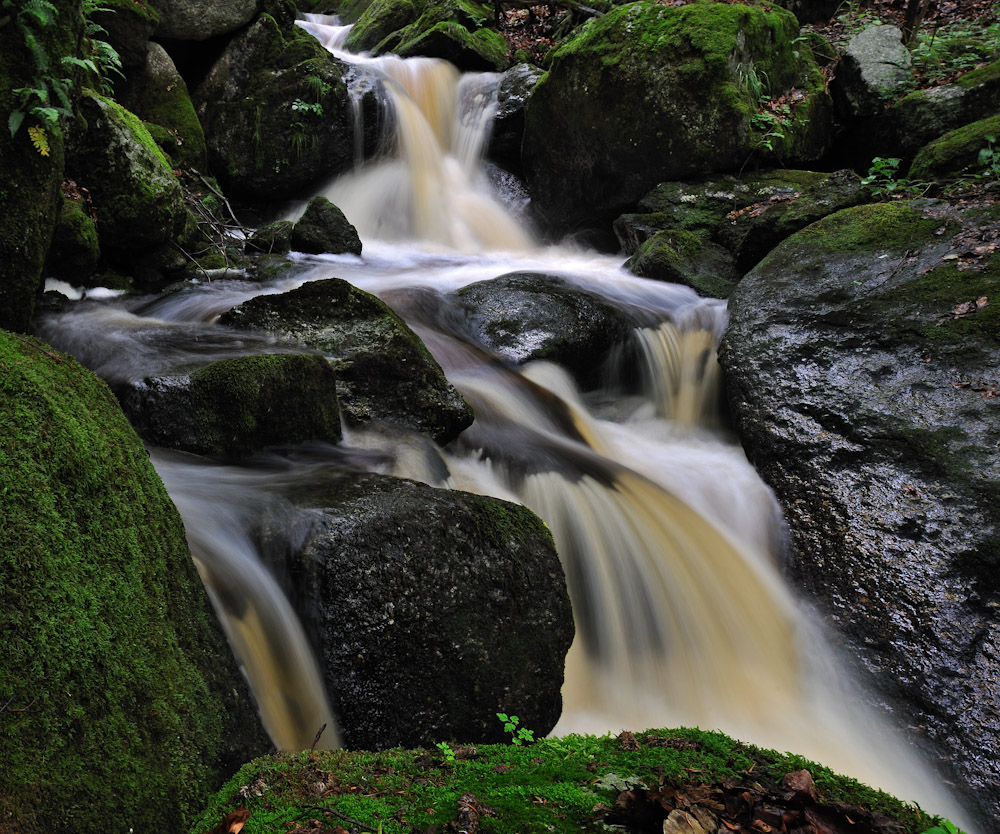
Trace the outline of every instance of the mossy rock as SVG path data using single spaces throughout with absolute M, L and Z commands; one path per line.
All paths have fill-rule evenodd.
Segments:
M 369 51 L 391 34 L 415 22 L 421 16 L 423 4 L 418 5 L 414 0 L 373 0 L 363 11 L 349 34 L 346 46 L 353 51 Z
M 997 369 L 1000 359 L 1000 254 L 981 244 L 1000 219 L 997 208 L 959 210 L 940 202 L 926 200 L 857 206 L 826 217 L 786 239 L 743 278 L 729 300 L 730 321 L 720 351 L 731 413 L 747 454 L 779 498 L 791 532 L 788 570 L 872 673 L 871 682 L 908 715 L 910 725 L 926 728 L 926 739 L 989 816 L 996 817 L 1000 783 L 1000 733 L 982 705 L 992 702 L 1000 664 L 980 652 L 978 635 L 999 633 L 1000 616 L 981 600 L 994 598 L 1000 588 L 1000 465 L 995 454 Z M 875 606 L 855 604 L 859 593 L 880 603 Z
M 205 455 L 245 458 L 269 446 L 293 444 L 314 440 L 337 443 L 341 435 L 335 376 L 327 361 L 318 355 L 273 354 L 241 357 L 212 363 L 188 375 L 148 378 L 133 384 L 119 396 L 138 433 L 150 444 Z
M 180 186 L 166 158 L 137 116 L 112 100 L 88 93 L 81 100 L 81 110 L 88 123 L 86 137 L 74 144 L 74 151 L 66 167 L 78 184 L 88 189 L 99 220 L 97 228 L 102 252 L 113 253 L 126 260 L 141 257 L 154 248 L 179 238 L 191 218 Z
M 778 820 L 786 810 L 824 820 L 830 831 L 861 829 L 876 834 L 920 834 L 934 823 L 925 812 L 798 756 L 753 747 L 718 733 L 687 729 L 635 730 L 616 737 L 569 735 L 517 746 L 511 744 L 467 746 L 462 739 L 442 739 L 447 748 L 399 749 L 377 753 L 342 751 L 278 755 L 249 762 L 217 795 L 190 833 L 202 834 L 240 806 L 249 812 L 248 826 L 263 834 L 279 834 L 300 820 L 302 804 L 308 800 L 313 817 L 335 828 L 344 817 L 391 834 L 451 826 L 469 828 L 468 819 L 483 819 L 485 829 L 498 834 L 540 834 L 544 832 L 596 832 L 614 830 L 683 832 L 752 830 L 749 821 L 761 807 Z M 377 785 L 379 790 L 360 790 L 351 786 Z
M 88 13 L 88 19 L 106 31 L 98 37 L 107 41 L 115 50 L 121 59 L 124 68 L 134 68 L 141 67 L 146 63 L 149 38 L 156 29 L 160 21 L 160 14 L 146 3 L 138 0 L 102 0 L 100 7 Z
M 36 339 L 0 332 L 0 468 L 4 472 L 0 494 L 0 624 L 5 640 L 0 659 L 0 801 L 5 829 L 30 834 L 65 830 L 79 833 L 186 830 L 207 796 L 247 758 L 271 748 L 187 549 L 183 526 L 143 448 L 106 385 L 72 359 Z
M 286 24 L 264 13 L 248 28 L 232 40 L 195 92 L 196 109 L 205 133 L 211 168 L 228 193 L 259 202 L 296 196 L 354 164 L 354 119 L 352 105 L 343 77 L 349 68 L 334 58 L 315 38 L 290 22 Z
M 0 158 L 3 162 L 0 189 L 3 211 L 0 215 L 0 328 L 28 332 L 36 301 L 42 290 L 44 262 L 55 225 L 63 208 L 60 185 L 64 177 L 64 143 L 62 135 L 49 130 L 44 134 L 50 151 L 47 156 L 36 151 L 28 132 L 29 127 L 41 127 L 33 117 L 27 117 L 14 137 L 7 129 L 0 130 Z M 16 25 L 11 23 L 0 28 L 0 111 L 10 116 L 22 105 L 22 98 L 15 90 L 36 86 L 36 60 Z M 37 46 L 54 64 L 62 56 L 76 56 L 83 31 L 83 16 L 66 5 L 58 17 L 58 25 L 33 28 Z M 65 67 L 65 75 L 74 76 L 73 68 Z M 74 84 L 69 91 L 74 97 L 77 89 Z
M 158 145 L 175 168 L 191 168 L 207 174 L 207 152 L 204 134 L 189 94 L 187 86 L 164 47 L 152 41 L 147 47 L 147 55 L 141 69 L 130 73 L 125 83 L 119 84 L 117 92 L 120 101 L 150 126 L 150 131 Z
M 155 33 L 157 37 L 186 41 L 202 41 L 240 29 L 252 21 L 263 4 L 261 0 L 169 0 L 150 0 L 159 18 Z
M 85 209 L 83 200 L 64 195 L 62 209 L 54 231 L 52 241 L 46 258 L 45 271 L 46 276 L 66 280 L 77 286 L 91 286 L 91 274 L 96 270 L 100 255 L 100 250 L 95 223 Z
M 422 55 L 441 58 L 450 62 L 463 71 L 501 71 L 508 65 L 507 43 L 499 33 L 486 29 L 478 29 L 473 32 L 453 21 L 442 21 L 424 30 L 418 26 L 403 31 L 393 51 L 401 57 L 414 57 Z
M 294 222 L 286 220 L 279 220 L 268 224 L 255 231 L 247 241 L 247 250 L 269 254 L 287 254 L 291 249 L 291 241 Z
M 451 385 L 418 336 L 385 303 L 342 280 L 333 278 L 309 282 L 295 290 L 278 295 L 260 296 L 242 304 L 219 317 L 222 324 L 243 329 L 264 330 L 280 338 L 321 351 L 332 362 L 338 381 L 337 389 L 343 418 L 362 425 L 377 421 L 396 423 L 425 432 L 438 443 L 447 443 L 472 423 L 472 410 Z
M 945 180 L 966 173 L 978 173 L 978 161 L 980 151 L 995 145 L 1000 137 L 1000 113 L 994 116 L 967 125 L 945 134 L 927 145 L 918 152 L 912 164 L 908 175 L 910 179 L 922 182 Z
M 510 700 L 539 733 L 548 732 L 559 718 L 565 659 L 574 635 L 573 618 L 562 568 L 550 532 L 537 516 L 524 507 L 489 497 L 434 487 L 385 475 L 340 473 L 324 477 L 321 473 L 288 498 L 307 514 L 308 524 L 277 568 L 293 579 L 290 593 L 310 635 L 346 747 L 358 749 L 382 749 L 458 737 L 476 741 L 502 741 L 505 733 L 494 717 Z M 439 453 L 424 439 L 429 457 L 440 465 Z M 272 540 L 265 523 L 263 537 Z
M 702 236 L 681 230 L 659 231 L 640 246 L 636 252 L 625 264 L 625 268 L 639 276 L 688 286 L 696 290 L 699 295 L 718 298 L 727 298 L 735 285 L 737 275 L 732 256 L 720 246 L 705 240 Z
M 340 209 L 325 197 L 318 196 L 310 200 L 302 216 L 293 226 L 290 242 L 292 248 L 300 252 L 314 254 L 328 253 L 333 254 L 349 253 L 360 256 L 362 252 L 362 243 L 354 226 L 349 222 Z
M 549 72 L 536 86 L 527 106 L 523 154 L 527 183 L 536 204 L 557 230 L 572 228 L 575 224 L 607 221 L 626 210 L 658 182 L 740 168 L 750 160 L 768 156 L 762 130 L 753 119 L 761 105 L 750 91 L 748 79 L 756 77 L 769 97 L 787 94 L 796 102 L 778 134 L 769 137 L 772 149 L 786 164 L 820 158 L 827 146 L 831 107 L 821 73 L 810 51 L 794 44 L 799 28 L 793 15 L 782 9 L 726 3 L 699 2 L 677 7 L 641 2 L 619 8 L 582 26 L 576 35 L 553 53 Z

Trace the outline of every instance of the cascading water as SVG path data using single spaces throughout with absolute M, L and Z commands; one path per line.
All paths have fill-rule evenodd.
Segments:
M 352 57 L 341 49 L 347 29 L 315 15 L 301 24 L 336 54 L 380 78 L 393 107 L 394 151 L 321 188 L 355 224 L 365 242 L 364 256 L 320 256 L 305 262 L 299 275 L 271 284 L 205 283 L 154 302 L 98 300 L 41 321 L 41 335 L 117 381 L 204 363 L 208 358 L 291 349 L 214 326 L 215 316 L 242 300 L 335 275 L 384 298 L 410 321 L 476 412 L 476 422 L 432 464 L 361 430 L 347 431 L 341 453 L 353 468 L 368 468 L 520 501 L 547 520 L 563 560 L 577 621 L 577 638 L 567 661 L 564 713 L 555 733 L 685 725 L 717 728 L 764 746 L 793 750 L 961 821 L 962 813 L 925 767 L 866 710 L 832 670 L 831 652 L 780 577 L 774 556 L 780 551 L 781 521 L 775 502 L 735 444 L 717 430 L 718 375 L 714 351 L 726 317 L 723 303 L 699 298 L 686 288 L 637 279 L 621 270 L 621 260 L 565 247 L 538 248 L 489 191 L 479 163 L 495 99 L 496 76 L 461 77 L 440 60 Z M 247 513 L 276 512 L 282 485 L 315 474 L 289 457 L 262 468 L 219 466 L 188 457 L 154 454 L 154 460 L 184 518 L 193 551 L 279 747 L 308 747 L 318 726 L 330 720 L 317 673 L 291 612 L 245 533 Z M 647 325 L 636 330 L 627 354 L 639 357 L 640 393 L 580 392 L 565 372 L 551 365 L 484 361 L 484 346 L 470 342 L 471 328 L 446 328 L 441 321 L 462 319 L 459 307 L 446 311 L 449 291 L 512 271 L 554 274 L 625 309 L 640 310 Z M 428 295 L 439 306 L 438 315 L 425 315 Z M 364 450 L 379 445 L 377 458 Z

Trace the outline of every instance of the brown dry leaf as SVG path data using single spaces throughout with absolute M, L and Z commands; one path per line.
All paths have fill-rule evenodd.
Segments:
M 250 811 L 242 807 L 235 810 L 223 818 L 217 826 L 210 830 L 207 834 L 239 834 L 243 829 L 250 815 Z

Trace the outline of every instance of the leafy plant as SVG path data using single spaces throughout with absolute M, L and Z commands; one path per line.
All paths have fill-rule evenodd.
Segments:
M 455 754 L 453 750 L 447 742 L 440 742 L 435 745 L 442 753 L 446 762 L 449 763 L 454 763 L 455 759 Z
M 518 716 L 498 712 L 496 714 L 498 719 L 504 723 L 504 731 L 512 734 L 511 743 L 518 746 L 525 744 L 530 744 L 534 743 L 534 731 L 519 726 L 519 720 Z
M 875 157 L 866 176 L 861 181 L 862 185 L 870 186 L 876 195 L 885 196 L 895 193 L 910 187 L 910 183 L 905 180 L 900 180 L 898 176 L 901 159 L 893 157 Z
M 979 151 L 978 160 L 979 172 L 974 175 L 979 178 L 990 179 L 996 178 L 1000 179 L 1000 149 L 995 147 L 996 137 L 992 136 L 986 136 L 985 139 L 987 145 Z
M 317 116 L 322 116 L 324 111 L 322 105 L 317 102 L 313 103 L 307 102 L 297 98 L 292 102 L 291 107 L 292 111 L 310 113 Z

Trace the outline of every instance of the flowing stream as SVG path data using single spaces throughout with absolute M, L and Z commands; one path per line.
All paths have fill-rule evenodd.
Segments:
M 488 182 L 481 160 L 495 104 L 498 75 L 461 76 L 438 60 L 346 55 L 342 47 L 348 28 L 314 15 L 301 24 L 340 58 L 353 62 L 382 82 L 395 131 L 390 154 L 361 163 L 354 173 L 315 188 L 340 206 L 364 239 L 364 254 L 302 257 L 297 274 L 268 284 L 233 280 L 199 283 L 161 298 L 89 299 L 40 321 L 40 336 L 73 353 L 114 385 L 197 366 L 222 357 L 296 349 L 214 325 L 217 315 L 254 295 L 287 291 L 307 281 L 337 276 L 383 298 L 411 323 L 476 412 L 476 423 L 446 449 L 434 450 L 353 428 L 322 462 L 279 452 L 246 466 L 216 464 L 196 457 L 153 450 L 152 457 L 185 521 L 194 557 L 256 695 L 269 731 L 279 748 L 309 747 L 320 724 L 330 725 L 320 744 L 339 743 L 319 672 L 293 612 L 246 531 L 251 520 L 264 514 L 296 536 L 295 510 L 281 497 L 288 485 L 321 476 L 324 466 L 379 471 L 522 502 L 548 522 L 564 565 L 577 623 L 577 637 L 567 660 L 564 713 L 554 732 L 604 732 L 670 726 L 717 728 L 752 743 L 803 754 L 959 821 L 963 812 L 911 749 L 862 705 L 831 649 L 782 578 L 777 564 L 783 535 L 779 509 L 718 416 L 719 382 L 714 349 L 725 323 L 724 303 L 700 298 L 687 288 L 639 279 L 621 270 L 622 259 L 564 246 L 540 246 Z M 515 271 L 551 273 L 644 317 L 626 352 L 641 365 L 636 391 L 622 392 L 611 366 L 606 387 L 582 394 L 565 371 L 548 363 L 490 362 L 462 328 L 443 325 L 464 315 L 447 294 L 465 285 Z

